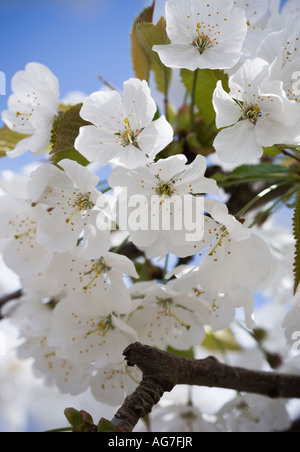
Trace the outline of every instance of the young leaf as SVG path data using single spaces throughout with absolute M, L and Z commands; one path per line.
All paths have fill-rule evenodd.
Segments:
M 227 328 L 227 329 L 215 333 L 211 330 L 207 331 L 206 337 L 201 345 L 209 350 L 214 351 L 218 351 L 222 350 L 227 351 L 240 351 L 242 350 L 240 346 L 237 342 L 235 337 L 231 329 Z
M 152 23 L 139 23 L 136 27 L 136 36 L 140 44 L 143 48 L 149 59 L 150 63 L 150 69 L 154 72 L 157 89 L 164 94 L 166 94 L 170 85 L 172 73 L 171 69 L 166 67 L 161 61 L 157 53 L 152 50 L 154 45 L 162 45 L 170 43 L 166 30 L 166 20 L 162 17 L 156 25 Z
M 293 222 L 293 229 L 295 241 L 296 242 L 295 247 L 294 273 L 294 295 L 296 294 L 298 287 L 300 283 L 300 191 L 299 189 L 294 213 Z
M 155 0 L 152 5 L 144 10 L 135 20 L 132 28 L 131 35 L 131 54 L 134 72 L 135 72 L 135 76 L 141 80 L 149 81 L 150 67 L 151 67 L 150 58 L 141 45 L 136 35 L 136 29 L 137 25 L 141 22 L 148 22 L 152 23 L 155 4 Z
M 11 130 L 8 127 L 4 126 L 0 131 L 0 157 L 1 157 L 5 156 L 7 152 L 14 150 L 14 149 L 17 144 L 17 143 L 23 139 L 28 137 L 28 135 L 21 134 Z
M 110 433 L 115 432 L 117 431 L 116 427 L 109 421 L 104 418 L 101 418 L 98 424 L 97 431 L 99 432 L 97 433 L 102 432 L 106 432 Z
M 175 349 L 170 346 L 168 346 L 167 349 L 168 352 L 186 358 L 194 359 L 195 358 L 195 354 L 194 347 L 192 347 L 188 350 L 179 350 Z
M 195 105 L 198 107 L 200 116 L 204 119 L 207 124 L 210 124 L 215 121 L 216 114 L 212 102 L 213 94 L 219 80 L 223 81 L 222 82 L 223 88 L 227 91 L 229 91 L 228 84 L 228 75 L 223 72 L 224 71 L 218 70 L 202 69 L 198 70 L 197 79 L 197 83 L 195 97 Z M 181 75 L 182 81 L 186 88 L 189 94 L 191 94 L 193 90 L 194 76 L 194 72 L 186 69 L 181 69 Z
M 265 181 L 285 179 L 290 172 L 291 174 L 291 170 L 281 165 L 273 164 L 264 163 L 257 165 L 252 165 L 246 164 L 240 166 L 234 170 L 228 175 L 217 173 L 214 175 L 214 179 L 222 186 L 229 186 L 244 183 L 258 181 Z
M 74 148 L 74 143 L 79 133 L 80 127 L 90 124 L 80 117 L 80 111 L 83 104 L 79 104 L 69 108 L 67 111 L 61 113 L 56 119 L 53 124 L 51 140 L 52 144 L 52 149 L 50 154 L 52 154 L 52 162 L 56 164 L 64 158 L 69 158 L 76 161 L 84 166 L 88 164 L 88 161 L 83 157 Z
M 269 156 L 274 157 L 280 154 L 283 151 L 277 146 L 275 145 L 271 147 L 263 147 L 264 153 L 264 155 L 268 155 Z
M 51 160 L 53 164 L 58 165 L 61 160 L 67 159 L 75 161 L 81 165 L 82 166 L 87 166 L 90 162 L 81 154 L 73 147 L 68 149 L 67 149 L 53 155 L 52 159 Z
M 64 412 L 65 416 L 72 427 L 76 427 L 81 426 L 84 422 L 83 415 L 77 410 L 73 408 L 66 408 Z

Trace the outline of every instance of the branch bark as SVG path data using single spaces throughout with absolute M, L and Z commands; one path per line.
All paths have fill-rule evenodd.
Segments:
M 129 366 L 137 365 L 143 374 L 143 379 L 139 386 L 134 393 L 126 398 L 122 406 L 115 415 L 112 422 L 115 426 L 129 432 L 133 430 L 139 420 L 150 413 L 155 404 L 159 401 L 163 394 L 172 390 L 174 386 L 183 384 L 231 389 L 241 392 L 253 393 L 273 398 L 300 398 L 300 376 L 288 375 L 269 372 L 253 371 L 237 367 L 232 367 L 221 363 L 213 357 L 201 360 L 188 359 L 135 342 L 128 347 L 123 353 Z
M 23 291 L 24 290 L 20 289 L 19 290 L 4 296 L 0 298 L 0 320 L 2 320 L 1 309 L 4 305 L 10 301 L 21 298 L 23 295 Z

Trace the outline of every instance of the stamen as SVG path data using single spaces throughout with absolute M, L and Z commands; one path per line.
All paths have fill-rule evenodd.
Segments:
M 94 203 L 89 200 L 90 193 L 83 195 L 80 192 L 77 196 L 73 207 L 75 208 L 77 205 L 77 208 L 75 210 L 67 220 L 66 218 L 66 223 L 69 223 L 75 215 L 79 212 L 83 211 L 90 210 L 94 207 Z
M 18 235 L 14 235 L 14 238 L 17 240 L 25 236 L 28 236 L 32 231 L 32 229 L 28 229 L 27 231 L 23 233 Z
M 194 39 L 194 40 L 192 43 L 193 46 L 197 47 L 201 56 L 204 52 L 206 50 L 213 47 L 213 44 L 209 36 L 204 33 L 200 31 L 201 27 L 201 25 L 199 22 L 197 25 L 197 31 L 198 37 Z
M 138 143 L 139 139 L 141 135 L 141 130 L 131 129 L 129 121 L 127 117 L 124 121 L 125 125 L 125 132 L 120 131 L 114 134 L 121 139 L 119 140 L 118 141 L 118 145 L 119 144 L 123 147 L 125 147 L 131 144 L 132 145 L 139 149 L 140 149 Z
M 114 328 L 113 324 L 112 323 L 111 314 L 109 317 L 100 319 L 97 326 L 98 327 L 93 330 L 90 330 L 86 335 L 87 337 L 95 333 L 102 333 L 102 336 L 105 336 L 109 330 L 113 330 Z
M 161 183 L 157 186 L 155 190 L 156 194 L 162 197 L 171 197 L 175 192 L 173 183 L 171 181 L 169 182 L 159 182 Z

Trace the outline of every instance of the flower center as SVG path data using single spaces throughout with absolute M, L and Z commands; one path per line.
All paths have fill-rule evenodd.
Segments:
M 107 273 L 112 269 L 108 266 L 104 260 L 104 258 L 103 257 L 98 260 L 94 262 L 93 263 L 92 267 L 89 271 L 84 274 L 84 276 L 92 275 L 92 277 L 88 284 L 82 288 L 86 292 L 92 283 L 97 279 L 100 274 Z
M 199 22 L 197 25 L 197 32 L 198 36 L 194 40 L 192 43 L 193 46 L 197 47 L 198 50 L 201 56 L 204 52 L 204 51 L 214 46 L 210 38 L 204 33 L 200 31 L 201 27 L 201 25 Z
M 124 120 L 125 126 L 125 131 L 123 132 L 118 132 L 114 134 L 119 138 L 117 142 L 123 147 L 126 147 L 131 144 L 132 145 L 139 149 L 139 147 L 138 142 L 141 135 L 141 131 L 140 130 L 132 129 L 130 125 L 129 121 L 127 118 Z
M 109 316 L 105 318 L 101 318 L 94 329 L 90 330 L 86 335 L 86 337 L 87 337 L 95 333 L 99 333 L 103 336 L 105 336 L 109 330 L 113 330 L 114 328 L 112 321 L 112 317 L 110 314 Z
M 242 113 L 242 118 L 250 120 L 251 123 L 255 125 L 257 122 L 258 118 L 264 117 L 265 115 L 257 105 L 250 105 L 246 104 L 243 106 Z
M 90 199 L 90 193 L 84 194 L 78 193 L 76 196 L 74 204 L 71 206 L 75 209 L 74 211 L 69 218 L 66 219 L 66 223 L 69 223 L 74 216 L 79 212 L 83 211 L 90 210 L 95 206 L 93 202 Z
M 161 307 L 162 311 L 159 311 L 158 314 L 159 315 L 167 316 L 172 318 L 177 322 L 178 322 L 180 326 L 184 327 L 189 331 L 191 327 L 192 326 L 188 325 L 179 319 L 172 311 L 172 306 L 176 307 L 180 307 L 184 309 L 185 309 L 183 306 L 179 305 L 174 305 L 173 300 L 172 298 L 168 298 L 164 299 L 157 297 L 156 296 L 158 306 Z
M 161 197 L 170 197 L 175 193 L 174 186 L 173 182 L 169 181 L 170 182 L 160 182 L 158 186 L 157 186 L 155 190 L 156 194 L 160 196 Z

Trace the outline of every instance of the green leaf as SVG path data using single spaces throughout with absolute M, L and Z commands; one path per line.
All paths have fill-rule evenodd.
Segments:
M 84 419 L 82 413 L 81 413 L 77 410 L 73 408 L 66 408 L 64 412 L 65 416 L 72 427 L 77 427 L 81 426 L 84 422 Z
M 91 124 L 83 120 L 80 116 L 80 111 L 82 107 L 82 104 L 78 104 L 73 106 L 66 111 L 61 113 L 55 120 L 53 125 L 51 138 L 52 148 L 51 154 L 55 154 L 71 148 L 74 146 L 74 142 L 78 135 L 80 127 Z
M 201 345 L 211 351 L 240 351 L 242 350 L 240 346 L 237 342 L 234 335 L 229 328 L 215 333 L 208 329 L 205 339 Z
M 194 348 L 192 347 L 188 350 L 179 350 L 175 349 L 170 346 L 168 346 L 167 349 L 168 352 L 182 357 L 187 358 L 194 359 L 195 357 Z
M 300 283 L 300 191 L 299 189 L 294 213 L 293 222 L 293 229 L 295 241 L 296 242 L 295 247 L 294 273 L 294 295 L 296 294 L 298 287 Z
M 87 166 L 90 162 L 81 154 L 73 147 L 72 148 L 64 150 L 56 154 L 52 157 L 52 163 L 59 166 L 59 162 L 65 159 L 67 159 L 75 161 L 81 165 L 82 166 Z
M 141 80 L 149 81 L 149 77 L 151 65 L 150 58 L 139 41 L 136 34 L 136 29 L 137 25 L 141 22 L 148 22 L 152 23 L 155 3 L 155 0 L 152 5 L 143 10 L 143 12 L 136 18 L 132 27 L 131 34 L 131 54 L 134 72 L 135 72 L 135 76 Z
M 109 421 L 104 418 L 101 418 L 98 424 L 98 426 L 97 431 L 100 432 L 109 432 L 107 433 L 117 432 L 117 430 L 115 426 Z
M 221 186 L 229 186 L 244 183 L 259 181 L 278 180 L 282 179 L 286 179 L 288 175 L 292 174 L 292 171 L 288 168 L 281 165 L 265 163 L 262 163 L 258 165 L 242 165 L 232 171 L 229 175 L 225 175 L 220 173 L 216 173 L 213 177 Z
M 219 80 L 221 80 L 224 89 L 229 93 L 228 82 L 228 75 L 223 72 L 224 71 L 218 70 L 202 69 L 198 71 L 195 98 L 195 104 L 199 110 L 199 115 L 204 119 L 207 124 L 212 124 L 215 120 L 216 114 L 214 110 L 212 99 L 213 99 L 213 94 Z M 181 69 L 181 75 L 182 81 L 186 88 L 189 94 L 192 94 L 195 73 L 186 69 Z
M 14 149 L 18 142 L 25 138 L 26 138 L 30 135 L 27 135 L 21 134 L 11 130 L 6 126 L 4 126 L 0 131 L 0 157 L 1 157 L 5 156 L 8 152 L 14 150 Z
M 266 155 L 274 157 L 278 155 L 282 152 L 282 149 L 279 147 L 275 145 L 271 147 L 263 147 L 264 153 L 264 155 Z
M 164 94 L 167 93 L 170 85 L 172 74 L 172 70 L 164 65 L 161 61 L 157 53 L 152 50 L 154 45 L 164 45 L 170 43 L 166 30 L 166 20 L 162 17 L 156 25 L 148 22 L 138 23 L 136 27 L 136 36 L 139 42 L 149 59 L 150 63 L 150 69 L 154 72 L 157 89 Z

